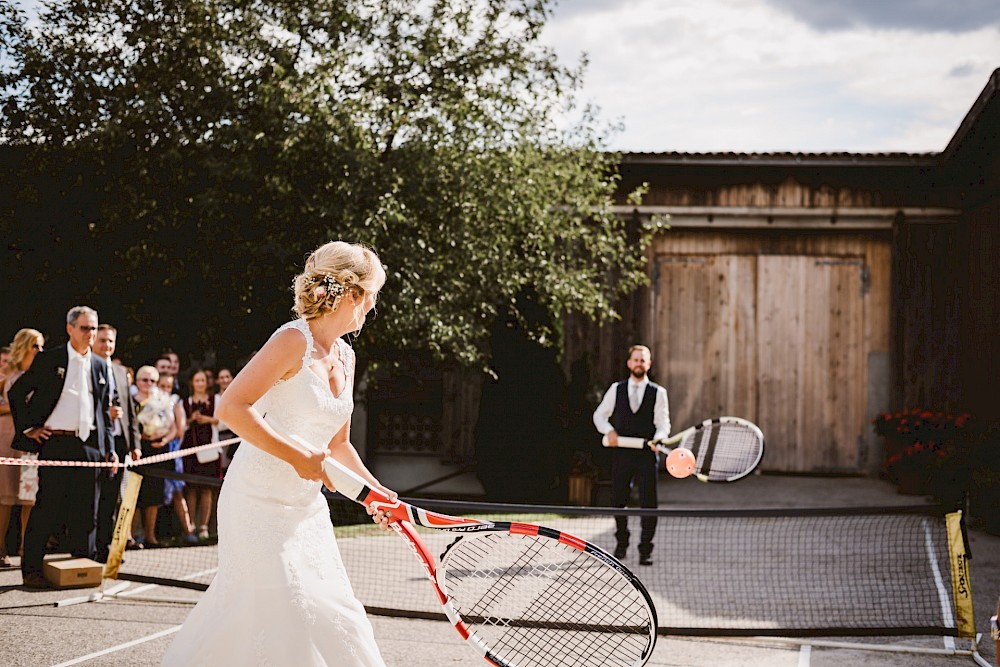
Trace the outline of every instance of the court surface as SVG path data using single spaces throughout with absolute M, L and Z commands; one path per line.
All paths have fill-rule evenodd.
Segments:
M 0 570 L 0 665 L 15 667 L 73 665 L 117 667 L 156 665 L 191 606 L 183 604 L 129 600 L 125 598 L 56 607 L 56 601 L 85 597 L 98 589 L 29 592 L 21 587 L 18 570 Z M 803 639 L 785 643 L 772 640 L 660 637 L 650 665 L 691 666 L 765 665 L 797 667 L 857 666 L 866 667 L 939 667 L 975 664 L 971 657 L 888 652 L 824 647 L 823 642 L 861 642 L 877 645 L 908 645 L 944 650 L 947 640 L 938 637 L 832 638 Z M 668 481 L 660 496 L 662 505 L 681 507 L 720 507 L 747 506 L 764 507 L 910 504 L 919 499 L 897 496 L 890 485 L 877 480 L 756 476 L 736 485 L 677 484 Z M 371 620 L 386 663 L 392 667 L 430 667 L 484 664 L 445 622 L 371 616 Z M 974 599 L 978 631 L 986 633 L 1000 590 L 1000 538 L 970 530 Z M 199 593 L 132 584 L 122 592 L 156 596 L 197 597 Z M 980 641 L 980 652 L 989 665 L 997 664 L 989 634 Z M 968 649 L 967 640 L 954 640 L 958 649 Z M 678 566 L 658 562 L 654 567 Z M 697 566 L 696 560 L 679 568 Z

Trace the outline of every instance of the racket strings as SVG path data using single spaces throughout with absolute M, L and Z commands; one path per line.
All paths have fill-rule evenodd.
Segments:
M 606 604 L 590 611 L 590 616 L 584 624 L 562 621 L 553 624 L 561 629 L 574 631 L 583 625 L 604 628 L 619 627 L 622 620 L 620 612 L 623 604 L 627 604 L 626 591 L 619 587 L 606 591 L 607 579 L 599 570 L 606 569 L 598 565 L 590 565 L 575 573 L 582 582 L 575 582 L 566 580 L 574 575 L 573 568 L 563 568 L 553 586 L 555 590 L 562 591 L 581 583 L 585 587 L 611 592 Z M 546 655 L 553 658 L 571 656 L 580 648 L 586 648 L 586 663 L 575 662 L 570 664 L 596 664 L 605 665 L 613 663 L 614 657 L 621 649 L 622 644 L 636 639 L 635 635 L 623 634 L 596 637 L 587 645 L 578 647 L 574 645 L 580 639 L 574 632 L 562 632 L 544 644 L 536 641 L 536 647 L 541 650 L 544 646 Z M 555 619 L 565 612 L 566 599 L 561 595 L 550 594 L 539 597 L 527 612 L 530 617 Z M 518 647 L 532 639 L 519 632 L 515 632 L 508 642 Z M 635 649 L 641 652 L 648 638 L 648 626 Z M 574 560 L 579 561 L 593 560 L 578 551 Z
M 459 613 L 473 632 L 499 658 L 517 667 L 544 666 L 586 667 L 634 665 L 650 647 L 651 614 L 644 597 L 627 578 L 593 556 L 550 538 L 494 533 L 465 539 L 449 551 L 443 563 L 445 590 Z
M 692 451 L 697 461 L 696 470 L 701 473 L 707 475 L 710 480 L 724 480 L 744 475 L 756 465 L 760 458 L 764 443 L 757 433 L 743 424 L 722 422 L 692 432 L 683 439 L 680 445 Z

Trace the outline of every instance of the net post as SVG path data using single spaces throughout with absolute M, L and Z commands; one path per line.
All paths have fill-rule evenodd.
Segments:
M 970 561 L 972 556 L 967 552 L 964 534 L 964 516 L 961 509 L 946 515 L 946 520 L 949 554 L 951 565 L 951 578 L 957 633 L 959 637 L 974 639 L 976 634 L 973 606 L 971 570 Z
M 139 490 L 143 476 L 129 469 L 125 489 L 123 493 L 106 564 L 104 570 L 103 577 L 113 579 L 117 578 L 122 560 L 137 501 Z

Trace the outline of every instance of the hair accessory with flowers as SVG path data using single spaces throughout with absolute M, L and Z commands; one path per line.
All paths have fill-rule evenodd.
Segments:
M 344 293 L 346 289 L 332 274 L 320 274 L 321 278 L 319 284 L 313 288 L 313 294 L 318 299 L 333 299 L 335 303 Z

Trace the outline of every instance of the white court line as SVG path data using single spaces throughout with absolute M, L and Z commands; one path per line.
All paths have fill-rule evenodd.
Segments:
M 137 594 L 142 593 L 148 590 L 159 587 L 159 584 L 146 584 L 134 589 L 128 590 L 115 596 L 121 598 L 130 597 Z
M 139 639 L 115 646 L 68 661 L 52 666 L 55 667 L 66 667 L 83 663 L 101 656 L 119 651 L 172 634 L 180 630 L 182 626 L 178 625 Z
M 943 622 L 946 627 L 955 627 L 955 622 L 948 593 L 938 566 L 936 551 L 933 544 L 930 527 L 927 519 L 923 519 L 922 523 L 925 535 L 925 546 L 927 550 L 942 612 Z M 944 647 L 948 650 L 955 650 L 954 638 L 950 636 L 944 636 Z
M 809 667 L 810 663 L 811 646 L 808 644 L 804 644 L 800 646 L 799 656 L 798 667 Z

